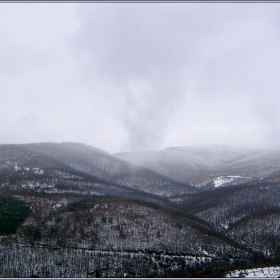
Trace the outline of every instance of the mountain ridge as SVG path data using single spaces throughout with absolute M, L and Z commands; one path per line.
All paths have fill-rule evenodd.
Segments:
M 153 151 L 125 153 L 120 153 L 114 154 L 118 157 L 132 163 L 147 167 L 171 178 L 200 188 L 202 187 L 211 188 L 219 186 L 226 186 L 226 185 L 243 183 L 263 177 L 268 176 L 279 169 L 280 165 L 280 151 L 272 149 L 251 149 L 215 145 L 210 146 L 194 147 L 170 147 L 165 149 Z M 265 164 L 270 166 L 266 166 L 263 173 L 261 169 Z
M 280 173 L 277 154 L 261 154 L 252 158 L 250 153 L 236 154 L 232 152 L 217 148 L 211 151 L 200 149 L 196 164 L 207 157 L 212 157 L 217 150 L 222 153 L 217 161 L 228 165 L 232 159 L 246 160 L 243 166 L 234 167 L 214 170 L 197 177 L 198 183 L 211 179 L 209 186 L 199 188 L 175 181 L 166 176 L 144 167 L 138 166 L 117 158 L 108 153 L 85 144 L 68 142 L 56 143 L 47 142 L 15 145 L 0 145 L 0 224 L 3 216 L 12 228 L 0 227 L 0 258 L 11 260 L 0 265 L 0 277 L 7 277 L 137 277 L 154 277 L 202 275 L 212 276 L 218 274 L 222 277 L 228 269 L 241 264 L 249 266 L 271 262 L 277 263 L 280 255 L 279 239 L 280 229 L 280 209 L 279 205 Z M 211 187 L 212 183 L 222 182 L 230 173 L 235 178 L 241 171 L 252 175 L 247 182 L 228 181 L 228 187 Z M 184 155 L 186 150 L 192 154 L 191 160 L 198 154 L 195 149 L 172 148 L 171 150 Z M 24 221 L 18 221 L 16 214 L 22 209 L 26 209 Z M 254 174 L 262 171 L 263 178 L 254 178 Z M 70 267 L 65 260 L 71 260 Z M 164 151 L 169 154 L 170 148 Z
M 166 196 L 171 196 L 175 194 L 196 192 L 196 188 L 190 186 L 181 182 L 177 182 L 163 175 L 146 168 L 138 166 L 132 164 L 117 158 L 110 154 L 94 147 L 79 143 L 42 143 L 11 145 L 0 145 L 0 156 L 1 154 L 0 164 L 2 167 L 2 172 L 12 172 L 16 169 L 23 168 L 45 168 L 51 166 L 55 166 L 63 168 L 71 168 L 99 178 L 106 181 L 130 187 L 136 189 Z M 20 160 L 23 162 L 19 165 Z

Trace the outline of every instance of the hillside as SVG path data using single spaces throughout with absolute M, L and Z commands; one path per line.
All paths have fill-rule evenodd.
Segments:
M 131 153 L 119 153 L 115 155 L 122 159 L 151 169 L 167 176 L 171 178 L 199 188 L 214 188 L 222 186 L 236 185 L 269 176 L 280 169 L 280 151 L 276 150 L 234 148 L 216 145 L 218 146 L 200 147 L 193 148 L 187 147 L 173 147 L 155 151 Z
M 160 174 L 145 168 L 139 167 L 119 159 L 105 152 L 90 146 L 78 143 L 41 143 L 37 144 L 13 145 L 0 145 L 0 174 L 7 176 L 18 174 L 34 174 L 43 177 L 49 168 L 55 168 L 61 170 L 65 170 L 68 172 L 79 172 L 86 176 L 94 176 L 96 180 L 108 184 L 119 185 L 140 191 L 165 197 L 196 192 L 196 188 L 183 183 L 177 182 Z
M 92 196 L 70 193 L 66 194 L 44 193 L 34 191 L 18 192 L 4 188 L 1 192 L 1 197 L 15 196 L 18 201 L 22 201 L 28 205 L 32 211 L 14 234 L 4 234 L 1 238 L 1 259 L 9 259 L 9 262 L 0 262 L 0 277 L 125 277 L 145 277 L 162 276 L 179 271 L 194 271 L 203 267 L 218 267 L 228 265 L 233 261 L 238 263 L 243 259 L 248 258 L 248 252 L 241 250 L 214 236 L 207 234 L 207 226 L 196 227 L 193 220 L 153 204 L 144 203 L 140 201 L 103 196 Z M 24 261 L 29 258 L 29 262 Z
M 274 152 L 252 156 L 250 152 L 243 151 L 243 155 L 223 152 L 223 166 L 229 167 L 217 169 L 217 173 L 238 171 L 251 172 L 250 181 L 224 187 L 207 187 L 199 189 L 173 180 L 157 172 L 126 162 L 96 148 L 78 143 L 40 143 L 20 145 L 0 145 L 0 260 L 10 260 L 0 262 L 0 277 L 151 277 L 225 277 L 226 272 L 245 268 L 280 264 L 280 249 L 279 245 L 280 225 L 280 172 L 278 168 L 278 154 Z M 266 176 L 260 179 L 253 174 L 261 171 Z M 201 151 L 201 158 L 208 158 L 208 154 Z M 222 165 L 222 155 L 218 163 Z

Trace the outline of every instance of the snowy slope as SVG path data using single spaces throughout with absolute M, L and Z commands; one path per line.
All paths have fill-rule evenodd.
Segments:
M 185 181 L 188 184 L 201 188 L 214 188 L 222 186 L 236 185 L 243 184 L 248 182 L 272 177 L 280 172 L 280 152 L 276 151 L 266 152 L 265 151 L 261 154 L 249 157 L 247 159 L 239 160 L 233 163 L 226 165 L 219 169 L 213 170 L 200 175 L 189 178 Z
M 44 169 L 49 168 L 60 168 L 69 169 L 86 174 L 90 176 L 94 176 L 109 183 L 117 184 L 148 193 L 165 197 L 196 192 L 196 188 L 183 183 L 177 182 L 167 177 L 146 168 L 140 167 L 124 161 L 94 147 L 79 143 L 34 143 L 36 144 L 12 145 L 0 145 L 0 175 L 10 175 L 19 172 L 28 172 L 24 169 L 29 169 L 29 172 L 33 172 L 44 173 Z
M 187 147 L 171 147 L 162 150 L 132 153 L 119 153 L 114 155 L 127 161 L 149 168 L 165 175 L 173 179 L 185 182 L 188 178 L 201 175 L 211 170 L 215 170 L 220 169 L 240 161 L 251 158 L 257 155 L 261 155 L 263 151 L 256 150 L 234 149 L 223 146 L 211 146 L 207 147 L 197 147 L 193 148 Z
M 227 278 L 271 278 L 279 278 L 280 276 L 280 268 L 279 266 L 277 267 L 271 267 L 257 268 L 241 270 L 236 270 L 231 272 L 226 275 Z
M 172 148 L 154 152 L 154 156 L 169 157 L 176 167 L 176 159 L 199 172 L 209 168 L 218 168 L 203 174 L 205 181 L 211 179 L 213 190 L 196 191 L 192 188 L 151 170 L 126 162 L 107 153 L 86 145 L 77 143 L 42 143 L 21 145 L 0 145 L 0 196 L 11 196 L 24 201 L 29 205 L 32 212 L 14 235 L 0 236 L 3 246 L 0 257 L 5 260 L 0 267 L 2 277 L 29 276 L 33 275 L 47 277 L 46 271 L 55 271 L 53 276 L 84 277 L 88 274 L 77 272 L 83 265 L 87 267 L 89 275 L 118 276 L 123 275 L 134 276 L 171 275 L 172 271 L 191 272 L 189 264 L 194 264 L 193 271 L 227 268 L 232 264 L 247 261 L 248 267 L 261 266 L 255 259 L 274 261 L 279 251 L 280 221 L 280 178 L 278 154 L 247 151 L 234 151 L 219 147 L 194 149 L 186 148 Z M 270 176 L 241 185 L 222 188 L 222 186 L 266 174 Z M 60 265 L 67 259 L 71 259 L 72 265 L 78 274 L 59 274 L 63 267 L 69 269 L 66 264 Z M 99 264 L 98 254 L 92 271 L 91 258 L 101 252 L 105 256 Z M 44 263 L 48 263 L 46 255 L 57 260 L 50 266 L 44 268 Z M 138 259 L 132 259 L 135 253 L 143 265 L 140 273 L 138 269 Z M 123 266 L 133 268 L 129 271 L 116 265 L 123 262 Z M 18 273 L 18 269 L 13 270 L 14 266 L 22 267 L 22 273 Z M 33 258 L 31 265 L 24 260 Z M 127 253 L 127 260 L 119 254 Z M 151 260 L 147 268 L 147 260 Z
M 145 152 L 129 153 L 120 153 L 115 155 L 124 160 L 149 168 L 176 180 L 201 188 L 214 188 L 224 186 L 241 184 L 254 180 L 270 176 L 275 172 L 280 171 L 280 151 L 274 150 L 264 150 L 231 148 L 223 146 L 211 146 L 207 147 L 198 147 L 194 148 L 186 147 L 173 147 L 161 150 Z

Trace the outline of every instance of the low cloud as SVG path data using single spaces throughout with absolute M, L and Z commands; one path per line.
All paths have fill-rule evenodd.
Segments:
M 5 3 L 0 13 L 2 21 L 1 35 L 3 39 L 0 71 L 1 87 L 1 102 L 3 109 L 0 113 L 1 118 L 6 120 L 0 126 L 1 131 L 0 142 L 5 143 L 44 141 L 74 141 L 83 142 L 111 152 L 156 149 L 178 145 L 183 146 L 205 144 L 218 144 L 278 147 L 279 130 L 278 119 L 280 56 L 279 16 L 280 8 L 274 3 L 94 3 L 35 4 Z

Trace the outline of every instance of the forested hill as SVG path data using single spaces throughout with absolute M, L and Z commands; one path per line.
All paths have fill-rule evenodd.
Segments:
M 275 169 L 273 173 L 267 172 L 267 177 L 248 182 L 211 189 L 196 188 L 173 180 L 156 172 L 124 161 L 96 148 L 78 143 L 39 143 L 19 145 L 0 145 L 0 260 L 0 277 L 83 277 L 223 277 L 229 270 L 280 264 L 280 258 L 280 207 L 280 172 Z
M 165 176 L 151 170 L 128 163 L 113 156 L 103 151 L 88 145 L 77 143 L 39 143 L 37 144 L 13 145 L 0 145 L 0 171 L 2 175 L 9 175 L 17 173 L 33 173 L 40 169 L 43 174 L 45 168 L 61 168 L 93 176 L 112 184 L 112 183 L 124 186 L 141 191 L 165 197 L 196 192 L 196 188 L 183 183 L 177 182 Z

